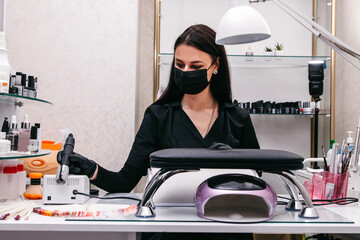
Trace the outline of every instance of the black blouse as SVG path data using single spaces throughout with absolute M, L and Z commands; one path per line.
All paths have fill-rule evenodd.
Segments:
M 243 109 L 234 104 L 219 104 L 219 109 L 218 116 L 205 138 L 203 138 L 191 120 L 181 107 L 180 101 L 163 104 L 154 104 L 147 108 L 143 121 L 137 134 L 130 153 L 124 167 L 118 172 L 111 172 L 99 166 L 98 178 L 91 183 L 109 192 L 129 192 L 134 188 L 142 176 L 145 176 L 149 167 L 149 155 L 153 152 L 161 149 L 170 148 L 207 148 L 216 143 L 223 143 L 235 148 L 259 148 L 258 141 L 249 114 Z

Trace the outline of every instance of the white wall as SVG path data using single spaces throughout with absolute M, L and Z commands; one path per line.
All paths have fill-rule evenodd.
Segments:
M 355 131 L 359 121 L 360 110 L 359 106 L 360 98 L 360 71 L 354 67 L 339 55 L 336 55 L 336 85 L 335 102 L 336 100 L 335 109 L 335 141 L 341 143 L 347 136 L 346 132 L 349 130 Z M 360 51 L 360 16 L 358 11 L 360 8 L 360 1 L 354 0 L 349 0 L 345 1 L 337 1 L 337 10 L 336 25 L 337 37 L 338 37 L 353 48 L 359 53 Z
M 153 101 L 153 65 L 154 53 L 153 49 L 154 45 L 154 1 L 152 0 L 150 1 L 139 1 L 139 7 L 138 34 L 139 38 L 138 45 L 138 59 L 137 70 L 138 68 L 137 77 L 138 83 L 137 81 L 136 120 L 136 132 L 139 127 L 142 121 L 144 113 L 146 109 Z
M 69 128 L 73 130 L 76 140 L 76 151 L 96 161 L 107 168 L 118 170 L 126 159 L 131 147 L 134 131 L 135 84 L 136 74 L 137 11 L 137 0 L 108 0 L 104 1 L 90 0 L 64 0 L 60 1 L 46 0 L 9 0 L 6 7 L 6 37 L 10 63 L 14 70 L 38 76 L 39 88 L 38 97 L 53 102 L 53 107 L 45 104 L 29 104 L 24 107 L 18 117 L 22 118 L 24 113 L 29 113 L 31 123 L 37 122 L 41 123 L 44 140 L 55 140 L 60 129 Z

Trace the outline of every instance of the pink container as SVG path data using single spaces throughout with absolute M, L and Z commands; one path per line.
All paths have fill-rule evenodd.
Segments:
M 306 181 L 304 185 L 310 195 L 312 200 L 319 199 L 333 199 L 342 198 L 346 197 L 347 193 L 348 182 L 349 172 L 341 174 L 336 174 L 324 171 L 318 174 L 314 174 L 312 180 Z

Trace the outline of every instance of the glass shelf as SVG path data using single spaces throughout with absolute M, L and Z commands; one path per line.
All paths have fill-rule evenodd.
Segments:
M 254 56 L 244 55 L 227 55 L 229 63 L 230 63 L 231 67 L 237 68 L 303 68 L 308 67 L 308 61 L 318 60 L 325 61 L 326 66 L 330 60 L 330 56 L 287 56 L 289 55 L 277 56 L 253 55 Z M 160 61 L 160 65 L 169 65 L 172 63 L 173 55 L 172 53 L 159 53 Z
M 24 96 L 17 95 L 5 93 L 0 93 L 0 102 L 10 103 L 14 103 L 15 105 L 22 106 L 22 103 L 25 102 L 29 101 L 29 102 L 33 101 L 38 102 L 49 104 L 53 105 L 52 104 L 52 103 L 48 101 L 37 98 L 33 98 Z
M 9 154 L 2 156 L 0 156 L 0 160 L 15 159 L 31 158 L 35 157 L 39 157 L 47 155 L 51 153 L 51 150 L 45 150 L 43 149 L 40 153 L 36 154 L 32 154 L 24 152 L 10 152 Z

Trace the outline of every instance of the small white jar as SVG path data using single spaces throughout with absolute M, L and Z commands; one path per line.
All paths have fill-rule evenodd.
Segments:
M 0 156 L 2 156 L 6 155 L 10 153 L 10 149 L 11 143 L 10 141 L 5 139 L 6 135 L 6 133 L 4 132 L 0 132 Z

